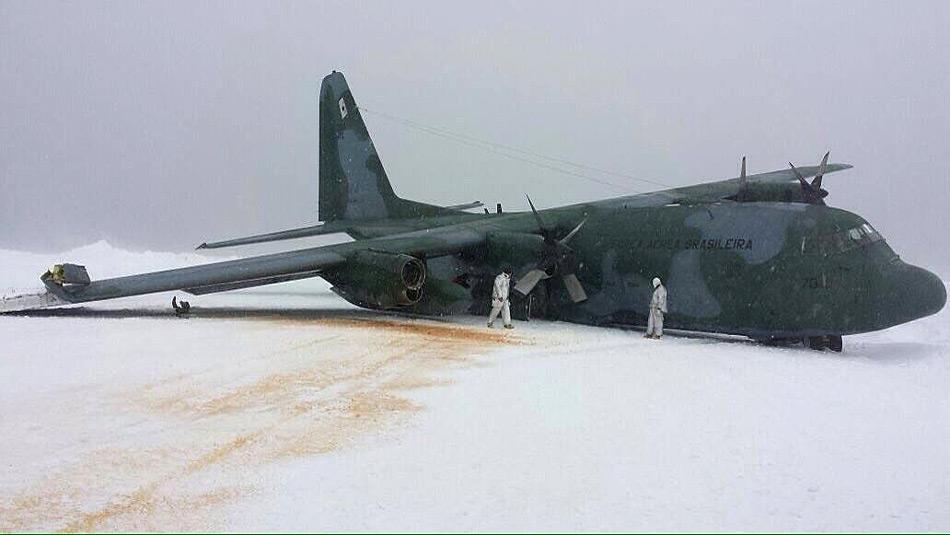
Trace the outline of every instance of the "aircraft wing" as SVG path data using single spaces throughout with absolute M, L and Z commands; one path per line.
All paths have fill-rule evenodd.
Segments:
M 735 195 L 738 190 L 740 177 L 727 179 L 669 190 L 665 192 L 670 194 L 679 202 L 715 202 Z M 779 187 L 787 185 L 797 191 L 799 180 L 791 169 L 784 169 L 747 176 L 748 184 L 773 185 Z M 805 166 L 796 168 L 803 178 L 812 178 L 819 174 L 820 166 Z M 852 168 L 850 164 L 831 163 L 826 165 L 824 174 L 835 172 Z
M 90 281 L 83 267 L 64 263 L 65 268 L 83 274 L 80 279 L 54 279 L 48 271 L 42 278 L 47 290 L 47 294 L 25 295 L 0 300 L 0 312 L 26 310 L 176 290 L 182 290 L 198 295 L 315 277 L 327 271 L 360 261 L 360 255 L 367 252 L 428 258 L 452 254 L 484 243 L 485 233 L 462 226 L 453 226 L 320 247 L 253 257 L 115 278 Z
M 791 169 L 783 169 L 779 170 L 747 176 L 750 182 L 767 183 L 784 183 L 786 182 L 797 183 L 797 177 Z M 804 178 L 810 178 L 816 176 L 820 170 L 820 166 L 806 166 L 797 168 Z M 851 169 L 853 166 L 849 164 L 831 163 L 826 165 L 825 174 L 843 170 Z M 725 181 L 725 182 L 738 181 L 738 177 Z
M 463 211 L 474 208 L 479 208 L 485 205 L 480 201 L 474 201 L 472 202 L 459 204 L 447 206 L 444 208 L 451 210 Z

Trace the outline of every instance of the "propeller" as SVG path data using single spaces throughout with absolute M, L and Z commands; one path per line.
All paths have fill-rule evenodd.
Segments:
M 742 156 L 738 190 L 735 196 L 735 201 L 742 202 L 748 200 L 749 196 L 747 175 L 746 174 L 746 157 Z
M 588 220 L 587 216 L 562 238 L 557 239 L 555 235 L 556 229 L 548 227 L 528 196 L 526 195 L 527 200 L 538 225 L 540 234 L 543 239 L 543 245 L 539 261 L 535 266 L 519 279 L 514 289 L 526 297 L 540 281 L 559 274 L 572 301 L 576 303 L 587 299 L 587 295 L 575 273 L 577 266 L 576 252 L 567 245 L 569 241 L 575 237 Z
M 810 184 L 801 174 L 790 161 L 789 164 L 791 169 L 799 181 L 802 189 L 802 196 L 805 202 L 811 204 L 824 205 L 824 198 L 828 195 L 828 191 L 821 188 L 823 176 L 826 172 L 827 162 L 830 154 L 830 150 L 823 157 L 820 163 L 818 172 Z

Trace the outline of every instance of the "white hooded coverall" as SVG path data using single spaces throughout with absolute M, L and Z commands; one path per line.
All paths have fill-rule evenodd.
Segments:
M 506 273 L 501 273 L 494 280 L 492 295 L 492 307 L 488 323 L 490 327 L 501 311 L 503 321 L 506 326 L 511 324 L 510 310 L 509 305 L 509 288 L 510 276 Z
M 655 336 L 659 337 L 663 335 L 663 316 L 667 311 L 667 291 L 663 285 L 659 283 L 654 290 L 650 306 L 646 336 Z

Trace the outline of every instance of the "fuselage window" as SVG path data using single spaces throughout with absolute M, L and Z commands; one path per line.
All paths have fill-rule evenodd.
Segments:
M 869 225 L 870 224 L 864 223 L 860 228 L 866 239 L 869 243 L 872 243 L 883 239 L 879 232 Z
M 883 240 L 880 234 L 867 223 L 858 227 L 830 234 L 818 236 L 807 236 L 802 240 L 801 253 L 806 254 L 815 254 L 828 255 L 841 253 L 879 241 Z

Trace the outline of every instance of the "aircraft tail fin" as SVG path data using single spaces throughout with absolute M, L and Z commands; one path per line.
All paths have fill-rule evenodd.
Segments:
M 342 73 L 335 71 L 323 78 L 320 95 L 320 123 L 319 210 L 318 217 L 319 221 L 392 219 L 436 215 L 452 211 L 438 206 L 401 199 L 394 192 L 363 120 L 361 113 Z

